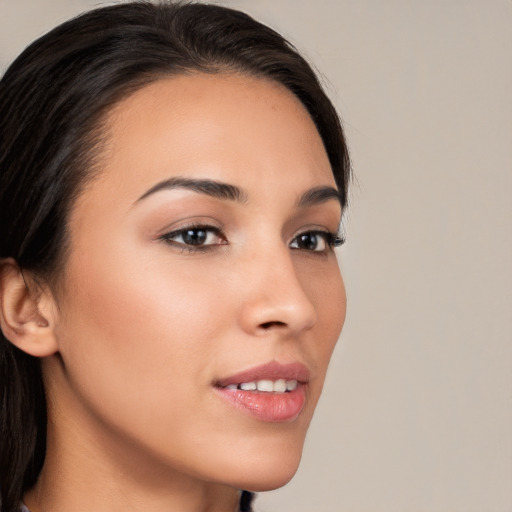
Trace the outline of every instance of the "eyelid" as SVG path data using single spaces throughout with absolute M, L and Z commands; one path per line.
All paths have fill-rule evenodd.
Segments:
M 155 238 L 159 238 L 164 235 L 171 233 L 193 228 L 201 228 L 216 229 L 223 232 L 225 228 L 224 224 L 215 217 L 207 215 L 193 215 L 184 217 L 172 222 L 165 224 L 162 228 L 155 232 Z

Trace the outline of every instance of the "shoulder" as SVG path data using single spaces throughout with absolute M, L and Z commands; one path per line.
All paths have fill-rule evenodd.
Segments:
M 30 512 L 30 511 L 24 504 L 20 504 L 16 512 Z

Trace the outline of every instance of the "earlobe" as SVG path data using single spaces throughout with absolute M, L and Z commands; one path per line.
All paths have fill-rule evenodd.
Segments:
M 53 354 L 58 350 L 54 331 L 56 313 L 53 301 L 48 292 L 41 289 L 31 277 L 24 274 L 12 258 L 0 260 L 0 326 L 5 337 L 21 350 L 35 357 L 45 357 Z

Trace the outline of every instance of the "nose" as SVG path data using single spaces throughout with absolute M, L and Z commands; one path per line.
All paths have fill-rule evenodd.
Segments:
M 295 267 L 290 248 L 283 247 L 279 253 L 272 251 L 267 254 L 258 253 L 251 256 L 248 264 L 250 268 L 243 272 L 245 276 L 243 283 L 245 290 L 243 302 L 240 310 L 240 323 L 244 331 L 253 335 L 266 335 L 272 331 L 276 331 L 283 336 L 295 336 L 312 328 L 317 320 L 317 313 L 314 305 L 304 287 L 306 276 L 299 276 Z

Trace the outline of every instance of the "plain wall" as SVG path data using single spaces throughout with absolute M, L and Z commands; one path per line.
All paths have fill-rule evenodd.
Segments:
M 330 368 L 325 390 L 307 440 L 301 470 L 287 487 L 258 497 L 257 511 L 274 512 L 499 512 L 512 511 L 512 6 L 511 0 L 227 0 L 220 3 L 245 10 L 283 32 L 307 54 L 324 77 L 330 94 L 340 109 L 349 140 L 357 180 L 346 220 L 349 241 L 339 254 L 349 296 L 348 320 Z M 0 0 L 0 65 L 2 69 L 29 42 L 59 22 L 91 6 L 106 3 L 94 0 Z

